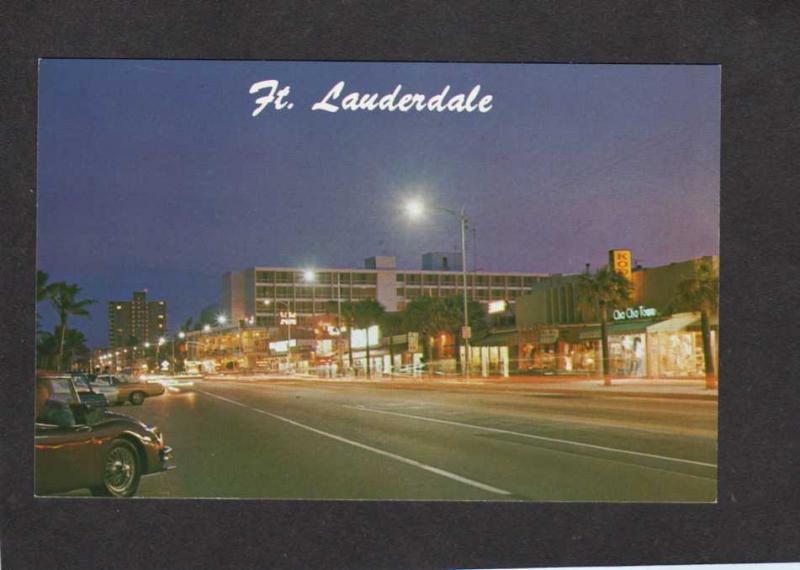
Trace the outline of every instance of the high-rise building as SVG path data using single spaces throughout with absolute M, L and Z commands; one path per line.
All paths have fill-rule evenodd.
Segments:
M 155 342 L 167 331 L 167 306 L 164 300 L 147 301 L 146 291 L 133 292 L 131 301 L 108 301 L 109 347 L 113 349 L 148 342 Z
M 456 254 L 428 254 L 424 262 L 438 269 L 418 270 L 396 268 L 395 257 L 381 256 L 366 258 L 364 268 L 255 267 L 223 274 L 222 312 L 234 322 L 254 317 L 258 326 L 270 326 L 279 322 L 281 312 L 293 312 L 300 325 L 312 323 L 315 317 L 335 312 L 335 304 L 339 301 L 358 301 L 364 299 L 375 299 L 388 311 L 402 311 L 408 302 L 421 296 L 444 297 L 459 295 L 463 289 L 460 256 Z M 535 284 L 548 277 L 545 273 L 472 271 L 467 274 L 468 297 L 488 306 L 490 301 L 506 300 L 512 307 L 516 298 L 530 291 Z M 448 259 L 445 269 L 443 257 Z

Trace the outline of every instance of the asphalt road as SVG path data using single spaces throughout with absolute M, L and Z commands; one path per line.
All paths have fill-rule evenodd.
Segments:
M 115 409 L 160 427 L 175 452 L 176 470 L 142 479 L 139 496 L 330 499 L 609 501 L 715 501 L 717 402 L 543 393 L 527 390 L 493 391 L 490 387 L 373 385 L 286 379 L 260 383 L 203 381 L 146 401 L 141 407 L 127 406 Z

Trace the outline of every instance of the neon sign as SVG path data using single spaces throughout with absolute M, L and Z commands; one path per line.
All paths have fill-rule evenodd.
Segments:
M 635 319 L 656 317 L 658 313 L 655 308 L 647 307 L 641 305 L 637 307 L 631 307 L 624 309 L 615 309 L 612 314 L 613 321 L 631 320 Z

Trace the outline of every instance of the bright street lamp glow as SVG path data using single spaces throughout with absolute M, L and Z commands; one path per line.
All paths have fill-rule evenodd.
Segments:
M 151 346 L 150 342 L 145 342 L 144 344 L 145 348 L 149 348 Z
M 178 333 L 178 337 L 181 339 L 184 339 L 186 335 L 185 332 L 181 331 Z
M 305 270 L 304 273 L 304 280 L 307 282 L 314 282 L 316 278 L 316 273 L 312 270 Z
M 223 325 L 227 322 L 227 318 L 224 314 L 220 314 L 217 318 L 217 322 L 221 325 Z
M 405 204 L 405 209 L 410 218 L 415 219 L 422 217 L 424 210 L 424 206 L 421 201 L 415 199 L 410 201 Z
M 211 328 L 209 324 L 205 324 L 203 327 L 203 331 L 206 332 L 210 331 L 210 327 Z
M 158 344 L 161 345 L 165 344 L 166 342 L 166 341 L 165 337 L 160 337 L 158 340 Z

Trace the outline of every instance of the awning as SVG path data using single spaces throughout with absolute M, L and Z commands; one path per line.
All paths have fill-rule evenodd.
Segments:
M 653 324 L 653 320 L 646 320 L 644 321 L 640 321 L 617 323 L 612 323 L 608 324 L 607 329 L 608 335 L 618 335 L 644 333 L 647 332 L 649 326 Z
M 650 325 L 647 329 L 647 334 L 662 333 L 673 333 L 700 327 L 700 316 L 696 313 L 679 313 L 663 321 Z

